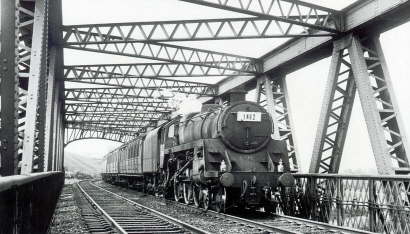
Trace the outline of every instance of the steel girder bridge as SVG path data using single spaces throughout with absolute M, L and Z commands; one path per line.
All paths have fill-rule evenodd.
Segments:
M 63 181 L 64 145 L 79 139 L 98 138 L 125 142 L 153 127 L 161 120 L 167 119 L 175 109 L 169 102 L 176 93 L 195 95 L 203 102 L 229 102 L 226 95 L 233 90 L 256 90 L 255 101 L 265 105 L 275 121 L 275 137 L 286 141 L 294 170 L 298 170 L 297 150 L 294 138 L 285 77 L 289 73 L 331 55 L 331 62 L 310 165 L 309 174 L 297 174 L 298 182 L 296 190 L 285 199 L 283 208 L 300 217 L 377 232 L 396 233 L 410 233 L 409 218 L 410 177 L 403 175 L 409 173 L 408 145 L 379 38 L 379 34 L 410 20 L 410 0 L 361 0 L 340 11 L 296 0 L 180 0 L 185 2 L 245 14 L 249 17 L 237 18 L 76 25 L 62 25 L 61 0 L 1 0 L 0 69 L 1 120 L 0 137 L 0 229 L 6 233 L 38 233 L 47 230 Z M 356 92 L 361 103 L 379 176 L 360 176 L 338 175 L 339 167 Z M 286 42 L 260 58 L 255 58 L 177 45 L 168 42 L 240 39 L 255 39 L 260 38 L 290 38 Z M 63 65 L 63 48 L 154 60 L 152 63 Z M 191 78 L 220 77 L 218 83 L 194 82 Z M 163 90 L 170 90 L 171 95 L 164 95 Z

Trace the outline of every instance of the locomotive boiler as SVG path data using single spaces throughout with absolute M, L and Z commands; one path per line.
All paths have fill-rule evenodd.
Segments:
M 194 203 L 197 207 L 201 206 L 207 209 L 211 207 L 223 212 L 228 208 L 237 206 L 255 208 L 263 207 L 270 212 L 275 206 L 274 192 L 279 188 L 293 186 L 294 178 L 290 173 L 289 162 L 285 142 L 272 139 L 273 122 L 268 112 L 258 104 L 246 101 L 239 101 L 226 106 L 212 104 L 204 105 L 201 112 L 177 117 L 148 132 L 139 142 L 138 150 L 131 157 L 139 157 L 142 166 L 136 175 L 126 175 L 127 173 L 105 173 L 102 177 L 111 182 L 116 175 L 116 181 L 125 181 L 129 186 L 141 188 L 150 193 L 161 194 L 166 197 L 187 203 Z

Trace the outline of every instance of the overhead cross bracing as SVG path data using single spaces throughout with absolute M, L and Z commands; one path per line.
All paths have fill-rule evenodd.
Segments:
M 402 195 L 408 193 L 408 176 L 390 176 L 395 173 L 409 173 L 409 162 L 407 154 L 410 150 L 392 87 L 389 71 L 378 36 L 385 31 L 410 20 L 410 0 L 361 0 L 339 11 L 296 0 L 168 0 L 130 1 L 142 7 L 133 7 L 132 13 L 136 18 L 129 22 L 100 22 L 96 17 L 99 13 L 111 21 L 113 9 L 95 8 L 95 2 L 103 5 L 107 1 L 82 1 L 78 11 L 66 10 L 74 13 L 76 19 L 81 18 L 81 13 L 94 22 L 68 22 L 62 26 L 61 0 L 1 0 L 1 10 L 0 124 L 0 176 L 6 183 L 6 190 L 0 195 L 8 201 L 0 215 L 0 226 L 8 233 L 36 229 L 18 215 L 21 210 L 32 210 L 39 204 L 30 199 L 38 197 L 49 198 L 58 193 L 55 179 L 49 171 L 64 171 L 64 145 L 80 139 L 101 138 L 124 142 L 131 140 L 148 129 L 155 127 L 173 112 L 180 97 L 197 96 L 205 102 L 227 103 L 226 94 L 235 89 L 243 91 L 257 90 L 255 100 L 267 108 L 275 123 L 273 136 L 286 142 L 289 156 L 293 163 L 293 170 L 298 168 L 298 152 L 288 99 L 286 79 L 287 74 L 328 56 L 332 58 L 311 161 L 311 174 L 299 177 L 307 198 L 318 197 L 313 203 L 328 207 L 328 197 L 341 201 L 342 206 L 331 206 L 323 216 L 323 206 L 315 206 L 310 212 L 303 207 L 297 210 L 309 216 L 340 225 L 359 227 L 368 226 L 370 231 L 400 232 L 407 233 L 409 229 L 407 223 L 408 197 Z M 354 96 L 360 100 L 373 153 L 379 174 L 390 174 L 377 179 L 359 176 L 350 177 L 329 175 L 317 175 L 317 173 L 338 173 Z M 362 211 L 368 214 L 350 219 L 345 214 L 356 208 L 356 196 L 363 194 L 362 188 L 366 193 L 363 203 L 380 205 L 378 210 L 371 205 Z M 14 178 L 22 178 L 35 181 L 27 184 L 7 187 Z M 92 62 L 86 62 L 80 56 L 71 61 L 67 53 L 87 53 Z M 331 5 L 342 1 L 305 0 Z M 26 186 L 35 189 L 26 194 Z M 26 212 L 32 219 L 36 212 Z M 111 2 L 118 7 L 125 7 L 115 1 Z M 102 57 L 110 57 L 111 61 L 102 61 Z M 50 192 L 44 197 L 38 191 Z M 50 179 L 43 180 L 36 176 L 45 176 Z M 218 12 L 212 15 L 206 9 Z M 360 189 L 349 191 L 352 186 Z M 157 4 L 155 9 L 148 4 Z
M 168 103 L 176 94 L 195 95 L 212 98 L 220 92 L 214 82 L 236 76 L 261 76 L 263 69 L 260 59 L 229 52 L 207 49 L 189 45 L 190 41 L 213 41 L 246 39 L 320 37 L 337 35 L 340 29 L 340 12 L 335 10 L 299 1 L 288 0 L 268 1 L 236 1 L 187 1 L 191 6 L 218 8 L 238 14 L 239 17 L 206 19 L 172 20 L 66 25 L 62 27 L 62 45 L 67 49 L 140 59 L 145 62 L 115 64 L 117 63 L 65 65 L 64 70 L 64 79 L 66 84 L 65 97 L 66 105 L 65 110 L 68 126 L 85 121 L 96 126 L 104 126 L 101 131 L 111 131 L 108 127 L 109 121 L 126 120 L 136 123 L 143 123 L 145 117 L 139 117 L 148 112 L 159 112 L 163 117 L 175 110 L 175 106 Z M 113 123 L 111 124 L 121 130 L 126 128 Z M 153 122 L 160 117 L 146 117 Z

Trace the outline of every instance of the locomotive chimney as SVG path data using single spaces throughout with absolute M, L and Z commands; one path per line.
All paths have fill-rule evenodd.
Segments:
M 221 108 L 220 107 L 220 105 L 218 104 L 202 104 L 201 111 L 202 112 L 209 112 L 213 110 Z
M 247 93 L 243 86 L 241 86 L 236 88 L 235 88 L 228 92 L 228 99 L 229 103 L 232 103 L 241 101 L 245 101 L 245 98 Z

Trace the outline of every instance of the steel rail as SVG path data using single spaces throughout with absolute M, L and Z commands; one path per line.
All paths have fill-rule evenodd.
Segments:
M 281 232 L 281 233 L 285 233 L 298 234 L 302 232 L 300 232 L 287 230 L 279 227 L 277 227 L 259 222 L 247 219 L 242 218 L 235 216 L 223 213 L 219 213 L 215 211 L 211 210 L 206 211 L 209 212 L 215 215 L 225 218 L 233 219 L 238 221 L 252 225 L 263 227 L 263 228 Z M 181 205 L 190 206 L 185 204 L 175 202 L 176 204 Z M 203 208 L 200 209 L 203 210 Z
M 349 233 L 372 233 L 374 232 L 370 232 L 356 229 L 348 227 L 342 227 L 325 223 L 320 222 L 311 220 L 294 217 L 290 216 L 277 214 L 273 214 L 273 216 L 279 217 L 285 219 L 299 222 L 308 223 L 310 224 L 329 228 L 330 229 L 335 229 L 344 233 L 348 232 Z M 217 214 L 235 218 L 241 219 L 243 219 L 238 217 L 226 214 L 218 213 L 212 210 L 208 210 L 208 212 L 216 213 Z M 273 227 L 273 226 L 266 224 L 264 224 L 260 222 L 253 221 L 251 222 L 260 223 L 267 226 L 268 227 Z M 189 205 L 178 203 L 184 205 L 189 206 Z M 290 232 L 293 233 L 295 232 Z
M 95 183 L 89 183 L 93 186 L 116 197 L 125 201 L 132 205 L 148 211 L 163 219 L 183 228 L 194 233 L 209 234 L 211 233 L 209 232 L 189 224 L 181 221 L 162 213 L 155 210 L 142 205 L 126 198 L 122 196 L 107 190 L 101 187 L 94 184 Z
M 239 223 L 243 223 L 257 227 L 274 231 L 282 233 L 291 234 L 301 234 L 301 232 L 291 231 L 282 228 L 276 227 L 262 223 L 251 220 L 246 219 L 234 216 L 228 214 L 220 213 L 211 210 L 207 210 L 206 212 L 212 213 L 214 215 L 224 219 L 230 219 L 235 221 Z M 173 200 L 166 200 L 176 205 L 182 207 L 188 207 L 197 210 L 206 211 L 203 208 L 196 208 L 191 205 L 189 205 L 182 203 L 177 202 Z M 122 197 L 122 196 L 115 193 L 109 191 L 94 184 L 94 183 L 90 183 L 93 185 L 111 193 L 116 195 L 117 196 Z M 128 199 L 126 200 L 128 200 L 134 203 L 134 202 Z M 147 208 L 151 210 L 153 209 Z
M 313 225 L 324 226 L 330 229 L 331 229 L 345 233 L 347 231 L 351 233 L 364 233 L 368 234 L 373 233 L 368 231 L 360 230 L 348 227 L 343 227 L 326 223 L 316 221 L 305 219 L 290 216 L 278 214 L 273 214 L 274 217 L 277 217 L 285 219 L 294 221 L 299 222 L 309 223 Z
M 103 215 L 111 224 L 111 226 L 119 232 L 124 234 L 128 233 L 105 211 L 104 211 L 92 197 L 87 193 L 85 191 L 80 184 L 81 183 L 77 183 L 77 185 L 80 190 L 90 203 L 100 211 Z
M 366 231 L 352 228 L 348 227 L 342 227 L 316 221 L 299 218 L 285 215 L 276 214 L 272 214 L 272 215 L 280 218 L 289 220 L 290 221 L 297 222 L 302 225 L 305 224 L 315 225 L 316 226 L 325 228 L 329 230 L 336 231 L 343 233 L 374 233 Z M 215 211 L 211 210 L 207 210 L 206 212 L 212 213 L 212 214 L 221 218 L 226 218 L 235 220 L 239 222 L 245 223 L 250 225 L 257 226 L 267 229 L 274 229 L 277 231 L 284 233 L 302 233 L 295 231 L 290 231 L 284 228 L 276 227 L 266 223 L 259 221 L 255 221 L 235 216 L 223 213 L 219 213 Z M 171 200 L 166 200 L 176 205 L 182 207 L 187 207 L 198 210 L 205 211 L 205 209 L 193 207 L 193 205 L 189 205 Z M 267 219 L 266 222 L 270 222 Z
M 336 226 L 329 224 L 324 223 L 305 219 L 298 218 L 290 216 L 275 214 L 272 215 L 275 216 L 285 219 L 299 222 L 303 223 L 307 223 L 318 226 L 325 227 L 329 229 L 335 229 L 342 232 L 343 233 L 374 233 L 361 230 L 351 228 L 347 227 L 342 227 Z M 264 223 L 256 221 L 246 219 L 231 215 L 223 213 L 219 213 L 215 211 L 211 210 L 207 210 L 207 212 L 211 213 L 217 216 L 220 216 L 224 218 L 236 219 L 242 222 L 245 222 L 252 225 L 256 225 L 271 229 L 273 228 L 278 229 L 284 232 L 285 233 L 300 233 L 302 232 L 291 231 L 277 227 Z M 202 208 L 197 208 L 187 204 L 181 203 L 171 200 L 169 201 L 172 202 L 177 205 L 180 206 L 188 207 L 198 209 L 204 211 L 204 209 Z

